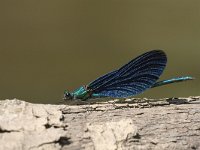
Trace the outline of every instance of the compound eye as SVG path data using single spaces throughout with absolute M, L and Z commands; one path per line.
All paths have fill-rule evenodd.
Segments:
M 64 96 L 63 99 L 66 100 L 73 98 L 72 97 L 70 93 L 70 91 L 69 93 L 66 89 L 64 92 Z

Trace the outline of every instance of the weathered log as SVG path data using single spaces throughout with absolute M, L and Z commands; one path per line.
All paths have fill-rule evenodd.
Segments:
M 189 97 L 187 98 L 176 98 L 154 99 L 134 99 L 136 98 L 104 102 L 90 101 L 89 104 L 79 105 L 66 105 L 34 104 L 22 101 L 16 99 L 12 100 L 4 100 L 0 101 L 0 149 L 5 150 L 22 149 L 26 150 L 43 149 L 53 150 L 60 149 L 81 149 L 94 150 L 139 149 L 160 149 L 186 149 L 200 149 L 200 97 Z

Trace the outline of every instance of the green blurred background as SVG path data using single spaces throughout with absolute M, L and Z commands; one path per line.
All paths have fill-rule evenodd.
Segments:
M 162 79 L 168 78 L 176 76 L 189 75 L 196 77 L 195 81 L 173 84 L 149 90 L 142 94 L 135 97 L 147 97 L 152 98 L 181 96 L 200 95 L 199 65 L 200 51 L 200 0 L 195 0 L 191 1 L 187 0 L 116 0 L 60 0 L 56 1 L 48 0 L 1 0 L 0 5 L 0 95 L 0 99 L 7 99 L 17 98 L 31 102 L 44 103 L 58 103 L 62 98 L 64 89 L 72 90 L 91 81 L 104 74 L 118 68 L 140 54 L 153 49 L 162 49 L 168 54 L 168 64 L 161 78 Z

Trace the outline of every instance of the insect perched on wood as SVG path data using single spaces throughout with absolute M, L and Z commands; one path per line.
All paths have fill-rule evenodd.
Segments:
M 102 76 L 85 86 L 81 86 L 81 87 L 72 92 L 69 92 L 65 90 L 64 95 L 64 100 L 75 99 L 79 99 L 86 100 L 90 98 L 112 97 L 115 98 L 123 98 L 133 96 L 141 93 L 148 89 L 176 82 L 178 82 L 195 79 L 189 76 L 177 77 L 170 79 L 156 82 L 159 78 L 165 68 L 167 62 L 167 58 L 165 53 L 161 50 L 152 50 L 141 55 L 132 60 L 120 68 L 116 70 Z

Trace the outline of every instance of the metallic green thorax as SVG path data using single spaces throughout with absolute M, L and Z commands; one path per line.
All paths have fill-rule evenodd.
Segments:
M 64 94 L 64 98 L 65 100 L 70 99 L 80 99 L 85 100 L 91 97 L 92 92 L 90 90 L 86 90 L 88 89 L 84 86 L 81 86 L 81 87 L 70 93 L 71 92 L 65 91 Z
M 81 87 L 72 92 L 71 95 L 73 98 L 74 99 L 87 99 L 91 97 L 91 92 L 90 92 L 83 86 L 81 86 Z
M 98 94 L 93 93 L 93 91 L 89 89 L 88 90 L 86 86 L 82 86 L 80 87 L 74 91 L 73 92 L 69 92 L 65 90 L 64 94 L 64 98 L 62 99 L 66 100 L 75 99 L 87 100 L 89 98 L 94 97 L 92 98 L 103 97 Z

